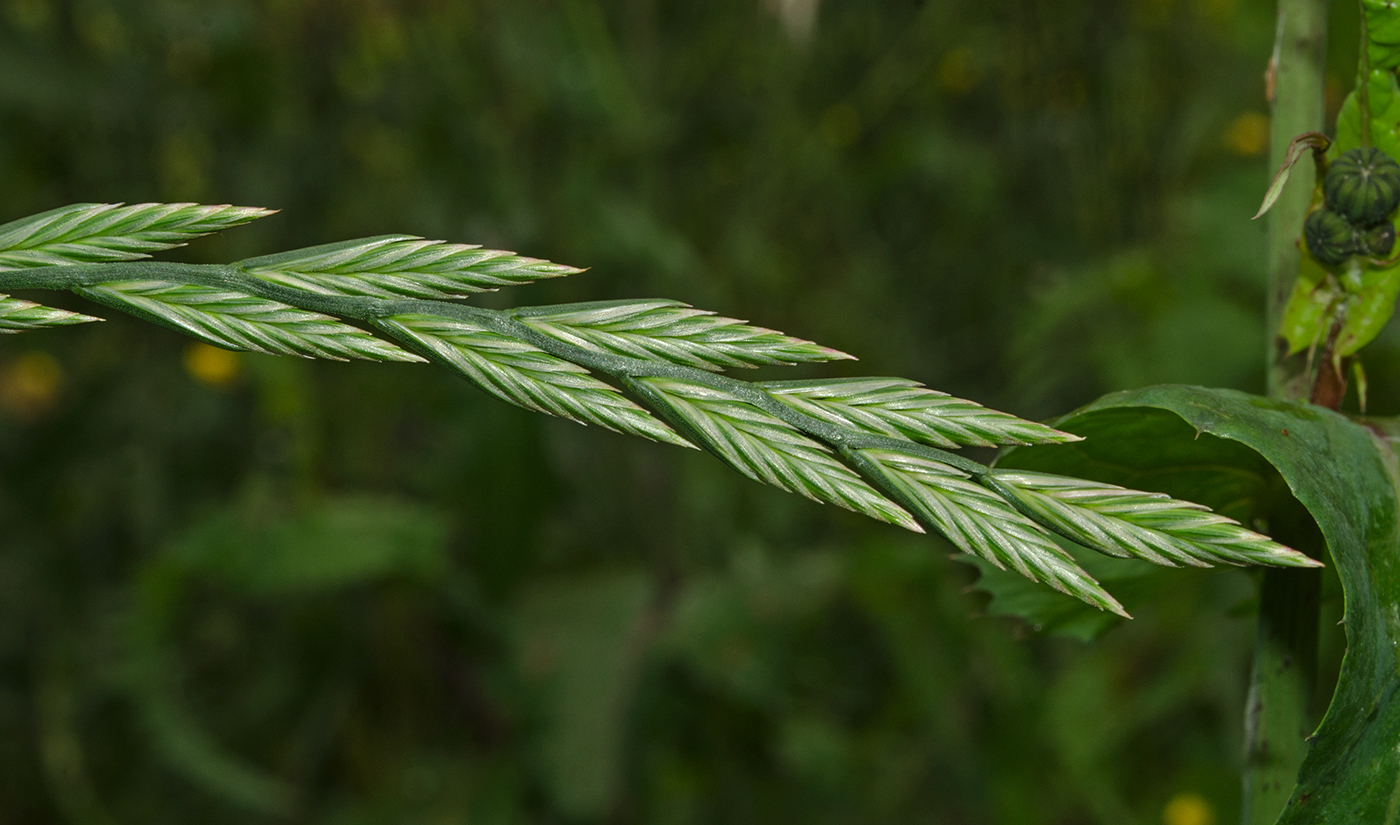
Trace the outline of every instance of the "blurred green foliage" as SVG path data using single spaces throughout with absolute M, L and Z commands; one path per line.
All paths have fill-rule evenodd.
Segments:
M 1238 571 L 1183 578 L 1094 645 L 983 616 L 972 569 L 945 561 L 949 546 L 753 484 L 707 457 L 528 414 L 424 366 L 315 363 L 223 354 L 122 316 L 98 326 L 9 337 L 0 352 L 0 823 L 322 822 L 327 823 L 1155 823 L 1235 819 L 1253 583 Z M 222 260 L 358 236 L 401 231 L 510 249 L 592 269 L 589 273 L 482 298 L 491 306 L 646 296 L 677 298 L 858 354 L 860 374 L 901 375 L 1032 418 L 1064 412 L 1108 390 L 1171 380 L 1256 390 L 1262 386 L 1262 226 L 1248 223 L 1267 180 L 1262 72 L 1275 30 L 1266 0 L 717 0 L 703 4 L 654 0 L 0 0 L 0 221 L 79 201 L 201 200 L 278 207 L 285 214 L 189 248 L 185 260 Z M 1395 412 L 1400 341 L 1392 328 L 1369 352 L 1373 411 Z M 1334 25 L 1335 106 L 1355 61 L 1355 10 L 1339 7 Z

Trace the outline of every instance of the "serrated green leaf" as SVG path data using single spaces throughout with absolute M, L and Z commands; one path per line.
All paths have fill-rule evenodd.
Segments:
M 0 333 L 14 333 L 48 327 L 70 325 L 98 321 L 103 319 L 50 307 L 0 294 Z
M 1000 470 L 991 473 L 998 492 L 1019 502 L 1071 540 L 1112 556 L 1137 558 L 1166 566 L 1209 566 L 1213 564 L 1315 567 L 1322 564 L 1245 528 L 1232 519 L 1210 511 L 1206 506 L 1176 499 L 1161 493 L 1148 493 L 1113 485 L 1056 475 L 1024 471 Z
M 1060 443 L 1075 441 L 1078 437 L 927 388 L 917 382 L 895 378 L 852 378 L 848 379 L 771 382 L 758 385 L 779 400 L 804 413 L 836 425 L 872 433 L 905 439 L 942 448 Z
M 384 298 L 451 298 L 583 271 L 576 268 L 472 245 L 455 244 L 404 235 L 388 235 L 317 246 L 244 260 L 234 265 L 251 275 L 281 285 L 319 294 Z
M 754 479 L 821 502 L 829 503 L 916 531 L 922 531 L 908 511 L 887 499 L 834 457 L 829 450 L 771 414 L 719 390 L 683 380 L 656 377 L 636 379 L 630 384 L 673 425 L 737 470 Z
M 150 253 L 180 246 L 194 238 L 238 226 L 273 213 L 267 209 L 226 205 L 170 204 L 79 204 L 67 206 L 0 225 L 0 271 L 44 266 L 132 260 L 148 257 Z
M 1002 569 L 1009 568 L 1029 579 L 1046 584 L 1096 607 L 1126 616 L 1122 606 L 1068 555 L 1045 530 L 1014 509 L 1011 505 L 954 468 L 933 461 L 889 450 L 867 449 L 854 451 L 869 463 L 861 470 L 879 474 L 890 489 L 899 490 L 899 500 L 914 512 L 920 522 L 938 531 L 962 551 L 980 557 Z
M 304 310 L 274 301 L 216 287 L 146 280 L 115 282 L 74 289 L 74 293 L 227 349 L 342 360 L 417 361 L 423 359 L 333 317 Z
M 807 341 L 669 300 L 624 300 L 530 308 L 515 311 L 517 318 L 531 328 L 552 338 L 587 350 L 649 360 L 657 360 L 709 370 L 854 359 L 847 354 Z
M 586 369 L 547 353 L 527 343 L 500 334 L 467 321 L 420 314 L 404 314 L 378 320 L 375 325 L 425 356 L 454 370 L 479 387 L 501 399 L 532 410 L 682 446 L 693 446 L 609 385 L 591 376 Z

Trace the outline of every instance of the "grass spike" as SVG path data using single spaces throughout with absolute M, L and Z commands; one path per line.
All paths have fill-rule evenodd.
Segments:
M 1034 513 L 1043 522 L 1067 538 L 1108 555 L 1139 558 L 1164 566 L 1263 565 L 1295 567 L 1320 567 L 1321 563 L 1245 528 L 1238 523 L 1199 504 L 1174 499 L 1164 494 L 1136 491 L 1119 486 L 1036 472 L 994 470 L 990 477 L 994 490 Z
M 99 321 L 104 319 L 50 307 L 0 294 L 0 333 L 15 333 L 49 327 L 71 325 Z
M 112 282 L 73 290 L 79 295 L 227 349 L 335 360 L 422 361 L 420 357 L 328 315 L 312 312 L 271 300 L 211 286 L 144 280 Z
M 149 257 L 152 253 L 180 246 L 195 238 L 238 226 L 274 213 L 267 209 L 226 205 L 172 204 L 145 203 L 132 205 L 114 204 L 74 204 L 0 225 L 0 271 L 56 265 L 125 261 Z
M 1077 442 L 1079 437 L 925 387 L 918 382 L 896 378 L 848 378 L 843 379 L 767 382 L 758 385 L 781 401 L 806 414 L 838 426 L 907 440 L 947 449 L 968 446 L 983 447 Z
M 524 408 L 680 446 L 692 445 L 609 385 L 591 376 L 587 369 L 547 353 L 531 345 L 466 321 L 419 314 L 404 314 L 377 320 L 375 325 L 429 359 L 450 368 L 490 394 Z
M 1108 485 L 1039 474 L 993 470 L 944 450 L 957 447 L 1063 443 L 1080 438 L 894 377 L 747 383 L 715 373 L 733 367 L 829 361 L 850 355 L 669 300 L 630 300 L 491 311 L 438 300 L 580 270 L 479 247 L 397 235 L 360 239 L 254 258 L 229 266 L 138 262 L 149 254 L 270 213 L 264 209 L 186 204 L 76 205 L 0 225 L 0 288 L 62 288 L 225 348 L 322 358 L 436 362 L 452 369 L 488 392 L 518 406 L 663 442 L 706 449 L 751 478 L 917 531 L 936 529 L 963 550 L 1121 616 L 1124 609 L 1058 545 L 1048 529 L 1113 555 L 1130 555 L 1167 565 L 1228 563 L 1310 567 L 1316 563 L 1197 505 Z M 0 296 L 0 332 L 97 319 Z M 346 321 L 362 322 L 402 344 L 402 348 Z M 614 379 L 633 399 L 599 377 Z
M 1125 609 L 1066 553 L 1046 530 L 1016 511 L 1003 499 L 968 478 L 966 474 L 933 461 L 890 450 L 869 449 L 853 451 L 867 473 L 882 479 L 924 524 L 940 533 L 962 551 L 984 558 L 1001 569 L 1011 569 L 1032 580 L 1040 582 L 1097 607 L 1127 617 Z
M 735 319 L 724 317 L 677 301 L 654 299 L 569 304 L 516 310 L 515 315 L 529 327 L 562 342 L 596 352 L 641 359 L 656 360 L 713 371 L 731 368 L 818 362 L 855 358 L 842 352 Z
M 834 457 L 828 448 L 760 409 L 719 390 L 696 383 L 666 378 L 645 378 L 629 381 L 627 386 L 654 406 L 675 428 L 742 473 L 754 479 L 809 498 L 848 509 L 919 532 L 918 522 L 903 508 L 887 499 Z
M 381 298 L 455 298 L 508 286 L 577 273 L 583 270 L 507 252 L 404 235 L 387 235 L 312 247 L 245 260 L 235 265 L 244 272 L 272 283 L 317 294 Z

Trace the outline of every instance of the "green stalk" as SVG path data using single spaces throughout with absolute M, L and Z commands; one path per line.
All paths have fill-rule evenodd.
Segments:
M 229 265 L 183 264 L 155 260 L 41 267 L 0 272 L 0 290 L 29 289 L 68 289 L 118 280 L 155 280 L 220 287 L 281 302 L 315 312 L 365 322 L 413 350 L 418 347 L 412 341 L 399 338 L 394 330 L 381 327 L 379 322 L 392 315 L 422 313 L 474 322 L 532 345 L 555 356 L 622 381 L 642 377 L 674 378 L 717 389 L 755 406 L 835 448 L 895 450 L 957 468 L 984 486 L 990 483 L 989 467 L 963 456 L 929 446 L 839 426 L 801 412 L 777 400 L 750 383 L 698 368 L 592 351 L 543 335 L 518 321 L 517 310 L 495 310 L 436 300 L 404 299 L 393 300 L 309 293 L 262 280 Z M 1058 532 L 1060 528 L 1046 524 L 1047 528 Z M 155 323 L 164 323 L 158 318 L 148 318 Z
M 1278 0 L 1278 37 L 1271 66 L 1273 92 L 1269 168 L 1270 174 L 1283 163 L 1291 140 L 1306 132 L 1324 129 L 1325 28 L 1327 0 Z M 1294 166 L 1289 183 L 1268 214 L 1266 328 L 1270 335 L 1266 349 L 1268 396 L 1306 401 L 1312 392 L 1305 375 L 1306 358 L 1285 358 L 1286 345 L 1276 334 L 1300 264 L 1300 252 L 1297 244 L 1315 185 L 1313 164 L 1304 161 Z
M 1262 578 L 1257 638 L 1246 712 L 1242 818 L 1243 825 L 1270 825 L 1276 821 L 1294 787 L 1310 734 L 1317 652 L 1319 574 L 1314 570 L 1266 570 Z M 1301 133 L 1323 129 L 1327 0 L 1279 0 L 1277 41 L 1274 56 L 1270 170 L 1278 168 L 1292 139 Z M 1268 216 L 1266 328 L 1274 336 L 1299 267 L 1298 239 L 1315 184 L 1312 164 L 1296 165 L 1293 179 Z M 1301 358 L 1287 359 L 1287 348 L 1280 338 L 1270 337 L 1266 355 L 1269 396 L 1306 401 L 1312 394 Z M 1321 548 L 1293 546 L 1315 555 Z

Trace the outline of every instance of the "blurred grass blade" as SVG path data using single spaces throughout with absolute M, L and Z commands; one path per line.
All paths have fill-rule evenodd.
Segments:
M 650 651 L 646 642 L 656 621 L 650 610 L 654 597 L 652 581 L 645 571 L 627 569 L 581 575 L 577 572 L 526 582 L 510 613 L 512 651 L 525 691 L 537 704 L 539 731 L 534 750 L 539 761 L 541 790 L 572 821 L 605 821 L 626 787 L 630 709 Z M 540 650 L 552 651 L 552 656 L 540 656 Z
M 242 293 L 207 286 L 156 281 L 124 281 L 73 289 L 79 295 L 228 349 L 341 360 L 358 359 L 381 361 L 418 361 L 422 359 L 368 333 L 332 317 Z
M 708 370 L 829 361 L 854 357 L 832 349 L 671 300 L 623 300 L 521 309 L 513 313 L 529 327 L 560 341 L 592 351 L 654 361 L 658 360 Z
M 453 298 L 546 278 L 559 277 L 583 271 L 576 268 L 472 245 L 455 244 L 404 235 L 387 235 L 305 248 L 241 261 L 236 266 L 249 274 L 273 283 L 318 294 L 386 298 Z
M 50 307 L 0 294 L 0 333 L 14 333 L 48 327 L 78 324 L 104 320 L 95 317 Z
M 226 205 L 207 206 L 189 203 L 163 204 L 148 203 L 131 205 L 111 204 L 74 204 L 0 225 L 0 271 L 43 266 L 133 260 L 148 257 L 150 253 L 181 246 L 193 238 L 238 226 L 271 214 L 274 210 Z
M 171 544 L 167 555 L 182 568 L 242 593 L 261 596 L 324 592 L 391 578 L 432 582 L 446 575 L 449 565 L 446 548 L 449 526 L 443 515 L 427 507 L 381 495 L 329 495 L 309 504 L 293 506 L 254 487 L 231 506 L 204 517 Z
M 878 477 L 898 493 L 900 501 L 913 511 L 922 523 L 938 531 L 962 551 L 981 557 L 1001 569 L 1009 568 L 1034 581 L 1041 582 L 1099 608 L 1127 617 L 1123 607 L 1068 555 L 1044 529 L 1013 509 L 1011 505 L 953 468 L 922 458 L 887 450 L 867 449 L 852 451 L 864 472 Z
M 279 817 L 289 815 L 295 806 L 298 791 L 292 784 L 255 766 L 248 764 L 222 749 L 217 741 L 200 725 L 199 721 L 175 694 L 174 688 L 163 683 L 137 697 L 147 738 L 170 767 L 178 771 L 212 794 L 258 813 Z
M 895 378 L 852 378 L 827 380 L 768 382 L 758 385 L 779 400 L 799 411 L 838 426 L 909 440 L 942 448 L 1063 443 L 1077 441 L 1079 437 L 927 388 L 917 382 Z
M 1320 567 L 1321 563 L 1250 530 L 1204 506 L 1174 499 L 1162 493 L 1147 493 L 1112 485 L 1055 475 L 1023 471 L 994 471 L 991 476 L 996 492 L 1025 506 L 1067 538 L 1108 555 L 1138 558 L 1165 566 L 1260 565 L 1299 567 Z
M 907 511 L 882 495 L 839 461 L 826 448 L 779 419 L 724 392 L 687 381 L 665 378 L 631 379 L 627 385 L 656 408 L 677 429 L 750 478 L 823 502 L 832 504 L 919 532 L 921 528 Z
M 375 325 L 429 359 L 453 369 L 484 390 L 504 400 L 532 410 L 682 446 L 692 446 L 613 387 L 591 376 L 585 368 L 565 361 L 525 343 L 462 320 L 409 313 L 378 320 Z

